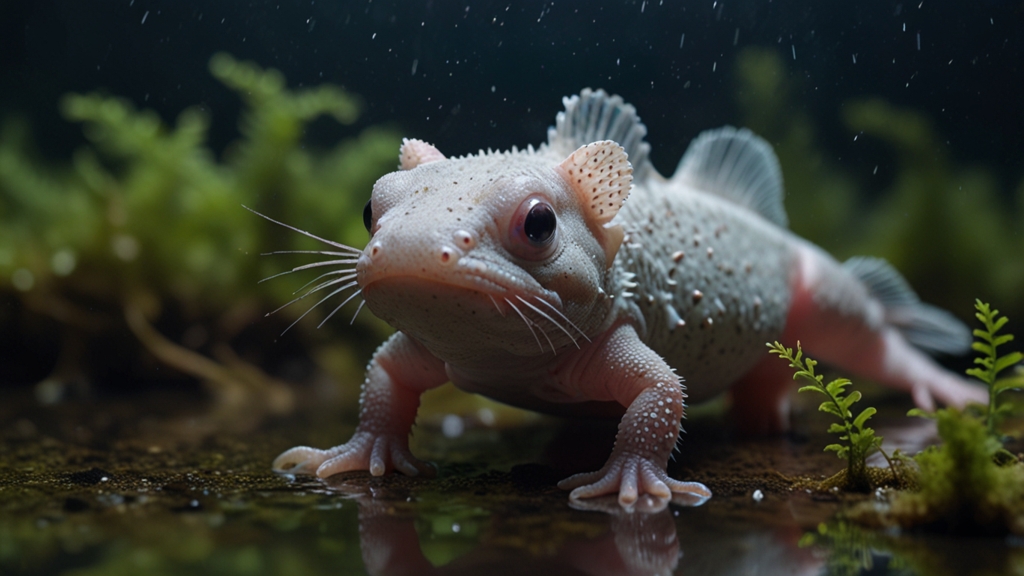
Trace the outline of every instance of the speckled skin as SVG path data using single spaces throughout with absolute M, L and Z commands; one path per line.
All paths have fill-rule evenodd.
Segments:
M 675 493 L 705 499 L 711 494 L 703 485 L 669 478 L 665 468 L 678 439 L 684 408 L 683 376 L 691 399 L 704 399 L 738 384 L 735 406 L 749 429 L 778 430 L 787 422 L 784 399 L 789 376 L 765 363 L 765 343 L 780 338 L 789 345 L 802 337 L 817 357 L 913 393 L 918 405 L 929 408 L 933 397 L 956 405 L 982 396 L 908 345 L 886 314 L 886 309 L 848 269 L 784 229 L 778 168 L 768 146 L 748 133 L 722 132 L 734 148 L 757 153 L 709 156 L 714 162 L 687 162 L 671 180 L 662 179 L 645 160 L 644 130 L 631 107 L 602 93 L 585 92 L 568 106 L 543 148 L 451 158 L 421 141 L 407 141 L 400 152 L 402 169 L 378 180 L 371 199 L 370 239 L 353 270 L 367 308 L 399 330 L 374 354 L 364 383 L 359 426 L 349 442 L 327 450 L 299 446 L 281 454 L 272 465 L 277 471 L 327 476 L 351 469 L 431 475 L 435 470 L 409 453 L 408 439 L 422 392 L 450 381 L 462 389 L 514 405 L 552 413 L 621 417 L 616 443 L 606 464 L 596 472 L 575 475 L 559 483 L 578 499 L 616 493 L 622 506 L 631 506 L 643 492 L 666 502 Z M 557 214 L 557 228 L 541 241 L 527 235 L 524 217 L 539 203 Z M 632 166 L 620 141 L 635 155 Z
M 699 402 L 722 392 L 753 366 L 764 351 L 765 343 L 780 338 L 792 295 L 793 241 L 789 234 L 742 207 L 713 195 L 660 180 L 636 187 L 620 213 L 628 235 L 616 259 L 617 266 L 636 274 L 632 315 L 642 328 L 642 339 L 684 377 L 690 402 Z

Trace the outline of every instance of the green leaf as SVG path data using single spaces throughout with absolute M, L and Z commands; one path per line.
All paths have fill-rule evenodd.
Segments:
M 842 425 L 837 423 L 832 423 L 827 431 L 830 433 L 834 433 L 838 434 L 846 432 L 846 428 Z
M 820 393 L 825 394 L 825 393 L 820 387 L 813 385 L 808 385 L 799 388 L 797 392 L 804 392 L 811 391 Z
M 990 356 L 994 354 L 992 346 L 987 343 L 976 341 L 972 343 L 971 348 L 974 350 Z M 975 330 L 975 336 L 983 338 L 990 339 L 988 333 Z
M 840 400 L 841 405 L 846 412 L 849 412 L 849 407 L 856 402 L 860 400 L 862 396 L 859 391 L 853 391 L 847 397 Z
M 1017 390 L 1024 389 L 1024 376 L 1014 376 L 1012 377 L 1004 378 L 996 381 L 992 386 L 990 393 L 994 395 L 998 394 L 1006 390 Z
M 806 548 L 811 546 L 815 544 L 816 538 L 813 533 L 806 533 L 798 540 L 798 548 Z
M 849 452 L 849 448 L 838 444 L 830 444 L 823 449 L 827 452 L 830 451 L 835 452 L 839 458 L 846 458 Z
M 844 388 L 852 383 L 850 380 L 843 378 L 839 378 L 829 382 L 826 386 L 826 390 L 834 396 L 839 396 L 844 393 Z
M 1015 405 L 1011 402 L 1004 402 L 999 404 L 995 410 L 995 414 L 1007 414 L 1015 412 Z
M 988 370 L 984 370 L 976 368 L 971 368 L 966 371 L 966 375 L 972 376 L 983 382 L 987 384 L 991 384 L 991 380 L 990 375 Z
M 1024 358 L 1024 354 L 1020 352 L 1014 351 L 998 359 L 995 363 L 992 371 L 997 374 L 1003 370 L 1018 363 Z
M 856 418 L 853 423 L 856 428 L 861 429 L 866 421 L 873 415 L 878 411 L 873 407 L 868 407 L 860 413 Z
M 827 412 L 839 418 L 844 419 L 844 414 L 842 414 L 832 401 L 822 403 L 819 407 L 819 411 Z
M 996 347 L 1014 340 L 1014 334 L 1005 334 L 994 338 L 992 344 Z
M 930 419 L 936 419 L 937 415 L 933 412 L 928 412 L 919 408 L 914 408 L 907 411 L 907 416 L 927 418 Z
M 990 331 L 993 335 L 999 331 L 1008 322 L 1008 318 L 1005 316 L 1003 316 L 998 318 L 990 328 Z M 999 311 L 994 311 L 993 316 L 997 315 Z

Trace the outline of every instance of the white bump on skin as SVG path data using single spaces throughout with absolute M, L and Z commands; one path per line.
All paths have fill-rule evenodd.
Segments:
M 459 230 L 454 235 L 455 242 L 458 247 L 464 250 L 472 249 L 476 244 L 475 237 L 469 232 L 465 230 Z

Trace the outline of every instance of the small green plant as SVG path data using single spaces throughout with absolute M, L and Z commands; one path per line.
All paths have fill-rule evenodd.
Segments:
M 793 379 L 802 379 L 811 383 L 800 388 L 799 392 L 813 391 L 824 395 L 828 398 L 819 406 L 819 410 L 831 414 L 840 419 L 841 423 L 832 423 L 827 431 L 838 435 L 841 442 L 827 445 L 824 450 L 835 452 L 839 458 L 847 460 L 846 485 L 851 490 L 867 491 L 872 487 L 865 459 L 876 450 L 880 451 L 889 463 L 891 469 L 896 472 L 889 457 L 881 448 L 883 438 L 874 434 L 874 429 L 865 426 L 866 422 L 877 410 L 873 407 L 866 408 L 855 417 L 849 407 L 861 399 L 862 394 L 858 391 L 845 392 L 851 381 L 845 378 L 834 379 L 825 385 L 822 375 L 814 373 L 817 361 L 805 356 L 798 341 L 796 353 L 777 342 L 767 344 L 770 352 L 789 362 L 790 367 L 797 369 Z
M 1024 388 L 1024 375 L 1019 370 L 1013 377 L 999 378 L 1000 373 L 1024 359 L 1024 354 L 1016 350 L 999 357 L 998 346 L 1011 342 L 1015 337 L 1011 334 L 998 334 L 1008 321 L 1008 317 L 999 315 L 999 311 L 991 308 L 989 304 L 976 299 L 975 303 L 976 317 L 985 328 L 972 330 L 976 339 L 971 348 L 982 354 L 974 359 L 974 363 L 981 366 L 968 369 L 967 374 L 981 380 L 989 387 L 989 402 L 985 418 L 986 427 L 990 433 L 994 433 L 998 416 L 1013 410 L 1011 403 L 997 403 L 997 397 L 1002 391 Z

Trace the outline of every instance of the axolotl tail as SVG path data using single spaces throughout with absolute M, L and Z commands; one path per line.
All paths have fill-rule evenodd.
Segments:
M 927 410 L 934 409 L 936 401 L 945 405 L 962 406 L 969 402 L 983 402 L 987 399 L 984 390 L 943 369 L 921 350 L 943 353 L 963 353 L 970 347 L 971 335 L 969 329 L 947 312 L 920 302 L 903 278 L 885 260 L 859 257 L 840 264 L 815 246 L 804 243 L 800 246 L 793 299 L 783 338 L 789 342 L 802 341 L 807 352 L 821 360 L 895 388 L 910 392 L 918 406 Z
M 797 250 L 797 262 L 793 277 L 793 297 L 782 339 L 785 345 L 794 347 L 798 341 L 809 355 L 853 375 L 865 377 L 890 387 L 909 392 L 919 408 L 932 411 L 938 403 L 960 407 L 971 402 L 987 402 L 986 390 L 943 368 L 924 352 L 959 354 L 969 349 L 972 335 L 966 326 L 947 312 L 921 302 L 898 272 L 883 259 L 856 257 L 841 264 L 819 248 L 801 240 Z M 732 389 L 734 414 L 741 427 L 749 433 L 769 433 L 784 430 L 788 425 L 791 369 L 775 357 L 767 356 Z

